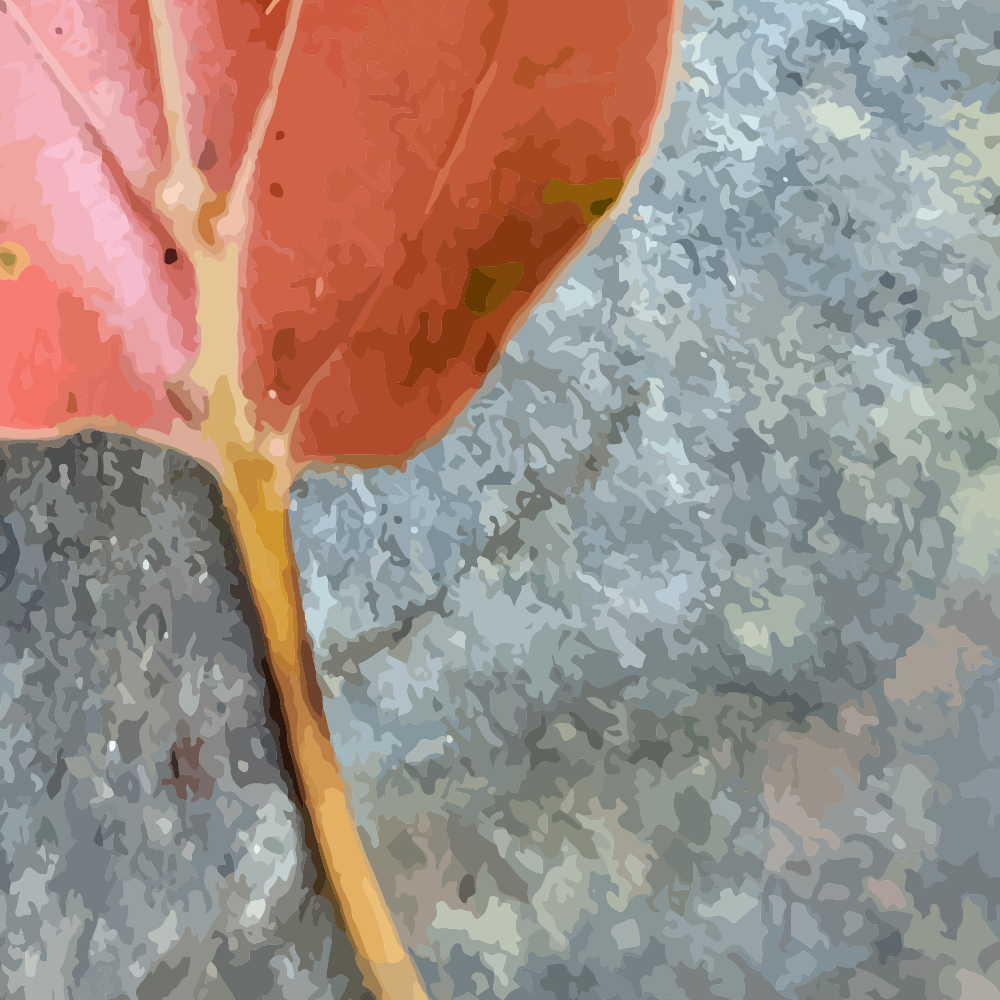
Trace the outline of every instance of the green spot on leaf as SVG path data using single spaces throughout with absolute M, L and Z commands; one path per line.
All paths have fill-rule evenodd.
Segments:
M 571 202 L 578 205 L 583 215 L 584 223 L 589 226 L 606 213 L 621 192 L 624 185 L 623 180 L 616 178 L 607 178 L 587 184 L 571 184 L 555 179 L 548 182 L 542 193 L 543 204 L 553 204 Z
M 493 266 L 476 267 L 471 270 L 465 297 L 465 303 L 472 312 L 481 317 L 489 314 L 498 308 L 519 283 L 524 273 L 524 264 L 515 261 Z

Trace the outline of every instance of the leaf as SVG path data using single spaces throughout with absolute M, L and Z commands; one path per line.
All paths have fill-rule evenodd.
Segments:
M 259 222 L 250 238 L 243 385 L 263 422 L 279 428 L 302 407 L 294 448 L 301 459 L 347 459 L 367 465 L 407 455 L 446 425 L 494 364 L 515 323 L 612 204 L 647 142 L 662 89 L 669 44 L 670 8 L 663 4 L 614 2 L 591 6 L 511 0 L 471 3 L 448 0 L 420 4 L 390 0 L 379 6 L 352 8 L 307 2 L 271 124 L 261 150 L 256 204 Z M 487 309 L 480 307 L 485 274 L 493 278 Z
M 348 460 L 369 464 L 406 457 L 442 430 L 493 366 L 514 326 L 613 203 L 650 136 L 667 64 L 671 11 L 662 4 L 613 2 L 583 10 L 577 3 L 387 1 L 373 6 L 302 2 L 275 107 L 255 160 L 250 131 L 272 76 L 284 21 L 255 0 L 184 5 L 161 1 L 151 6 L 99 3 L 68 12 L 49 3 L 11 8 L 25 32 L 4 24 L 0 53 L 9 109 L 0 122 L 0 219 L 31 261 L 0 288 L 12 348 L 0 366 L 8 392 L 0 407 L 0 424 L 26 432 L 81 426 L 89 418 L 105 418 L 161 439 L 204 416 L 197 385 L 186 379 L 199 341 L 191 250 L 156 197 L 190 198 L 197 239 L 211 251 L 241 167 L 255 166 L 249 225 L 239 235 L 243 255 L 239 374 L 257 432 L 289 429 L 293 462 Z M 185 40 L 178 57 L 179 127 L 172 134 L 168 73 L 157 73 L 155 48 L 166 37 Z
M 66 418 L 69 393 L 74 393 L 80 414 L 114 418 L 136 427 L 156 420 L 164 380 L 190 357 L 195 345 L 190 285 L 156 276 L 161 252 L 154 231 L 123 204 L 92 139 L 66 112 L 59 93 L 31 48 L 7 22 L 0 33 L 0 83 L 6 96 L 0 123 L 0 224 L 6 248 L 18 243 L 18 263 L 0 284 L 0 315 L 4 316 L 5 349 L 0 360 L 0 425 L 29 432 L 56 427 Z
M 6 340 L 0 363 L 0 435 L 46 438 L 94 427 L 116 428 L 187 452 L 215 471 L 260 619 L 299 787 L 368 985 L 382 998 L 427 996 L 393 922 L 354 826 L 330 739 L 304 621 L 286 506 L 290 481 L 310 462 L 375 464 L 406 459 L 444 430 L 496 362 L 514 327 L 611 210 L 650 137 L 663 89 L 675 14 L 662 0 L 610 0 L 590 6 L 568 0 L 372 0 L 371 6 L 315 0 L 161 0 L 64 6 L 8 0 L 0 8 L 0 308 Z

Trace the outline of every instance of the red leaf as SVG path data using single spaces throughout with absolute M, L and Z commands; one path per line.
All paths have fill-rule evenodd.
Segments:
M 303 8 L 297 36 L 260 160 L 256 206 L 259 221 L 251 238 L 245 317 L 244 389 L 266 424 L 284 427 L 291 407 L 303 407 L 295 446 L 304 460 L 348 457 L 365 463 L 408 454 L 443 427 L 481 382 L 520 317 L 562 262 L 586 237 L 588 226 L 607 211 L 649 139 L 667 64 L 671 13 L 665 4 L 613 2 L 599 5 L 521 0 L 410 2 L 390 0 L 371 8 L 310 1 Z
M 127 200 L 118 179 L 124 175 L 119 162 L 100 146 L 79 105 L 70 102 L 39 59 L 33 45 L 5 17 L 0 34 L 0 85 L 5 95 L 0 134 L 0 314 L 3 318 L 4 350 L 0 356 L 0 424 L 23 432 L 42 431 L 95 416 L 123 422 L 126 427 L 157 426 L 168 432 L 174 415 L 166 400 L 164 383 L 188 361 L 196 345 L 191 274 L 163 267 L 163 227 L 143 214 L 140 196 Z M 121 101 L 106 118 L 125 120 Z M 113 127 L 109 132 L 123 143 L 126 129 Z M 154 149 L 153 135 L 145 135 L 145 152 Z M 139 116 L 133 136 L 142 132 Z
M 664 3 L 501 0 L 389 0 L 369 6 L 309 0 L 303 4 L 273 113 L 258 155 L 244 255 L 241 331 L 243 393 L 256 408 L 257 429 L 288 429 L 294 416 L 293 459 L 376 462 L 408 456 L 443 429 L 493 366 L 515 325 L 613 203 L 648 140 L 662 92 L 673 16 Z M 285 11 L 266 14 L 259 0 L 159 5 L 162 33 L 142 2 L 118 7 L 104 1 L 80 9 L 41 3 L 11 8 L 0 41 L 0 74 L 7 98 L 0 124 L 0 237 L 23 248 L 30 264 L 0 287 L 10 349 L 0 363 L 0 382 L 7 387 L 0 424 L 40 432 L 105 417 L 162 437 L 183 422 L 197 424 L 203 409 L 180 384 L 198 346 L 192 263 L 176 219 L 157 217 L 158 198 L 188 199 L 196 232 L 215 251 L 214 227 L 239 176 L 255 115 L 272 77 Z M 181 39 L 177 85 L 157 70 L 153 44 L 165 32 Z M 172 141 L 163 95 L 173 86 L 183 122 Z

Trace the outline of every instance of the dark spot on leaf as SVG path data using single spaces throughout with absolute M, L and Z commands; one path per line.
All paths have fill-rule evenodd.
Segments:
M 284 130 L 278 130 L 275 134 L 275 140 L 282 140 L 285 136 Z
M 489 314 L 499 307 L 520 281 L 524 273 L 524 265 L 520 262 L 508 262 L 500 265 L 476 267 L 471 270 L 465 297 L 465 303 L 471 311 L 481 317 Z
M 186 421 L 190 421 L 193 416 L 192 411 L 186 406 L 177 393 L 174 390 L 167 388 L 166 393 L 168 400 L 177 413 Z
M 590 225 L 606 211 L 608 207 L 620 193 L 624 185 L 623 181 L 617 178 L 607 178 L 588 184 L 570 184 L 554 179 L 549 182 L 542 191 L 543 205 L 571 202 L 579 206 L 585 224 Z
M 496 283 L 496 279 L 489 277 L 481 268 L 474 268 L 471 273 L 465 298 L 466 304 L 473 312 L 485 314 L 487 306 L 487 295 Z
M 270 184 L 269 190 L 272 196 L 279 198 L 283 196 L 283 190 L 280 184 L 274 182 Z
M 210 170 L 218 163 L 218 158 L 215 146 L 212 140 L 208 139 L 205 143 L 197 165 L 199 170 L 204 171 Z
M 60 27 L 56 27 L 55 32 L 58 36 L 59 35 L 63 34 L 63 29 Z
M 70 413 L 76 413 L 78 410 L 78 406 L 77 399 L 74 392 L 69 392 L 66 410 Z
M 272 350 L 272 360 L 278 361 L 285 357 L 292 359 L 296 358 L 295 333 L 295 328 L 285 328 L 278 331 L 275 335 Z
M 169 265 L 177 262 L 179 258 L 177 250 L 171 247 L 166 249 L 164 252 L 164 263 Z

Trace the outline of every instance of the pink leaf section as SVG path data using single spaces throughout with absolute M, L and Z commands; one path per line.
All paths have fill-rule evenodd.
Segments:
M 150 19 L 146 0 L 118 3 L 108 0 L 87 3 L 20 0 L 18 5 L 9 2 L 9 11 L 36 50 L 43 50 L 53 61 L 62 86 L 80 102 L 132 185 L 138 190 L 150 193 L 158 172 L 162 169 L 166 138 L 162 118 L 161 99 L 156 77 Z
M 150 426 L 168 433 L 176 416 L 163 385 L 193 356 L 195 343 L 193 284 L 184 267 L 164 264 L 167 232 L 144 221 L 142 200 L 129 192 L 117 160 L 97 144 L 82 109 L 22 30 L 6 17 L 0 27 L 0 84 L 6 97 L 0 123 L 0 238 L 0 262 L 17 256 L 17 280 L 0 280 L 0 313 L 4 318 L 5 343 L 0 366 L 0 425 L 26 432 L 50 430 L 63 423 L 94 417 L 108 418 L 135 427 Z

